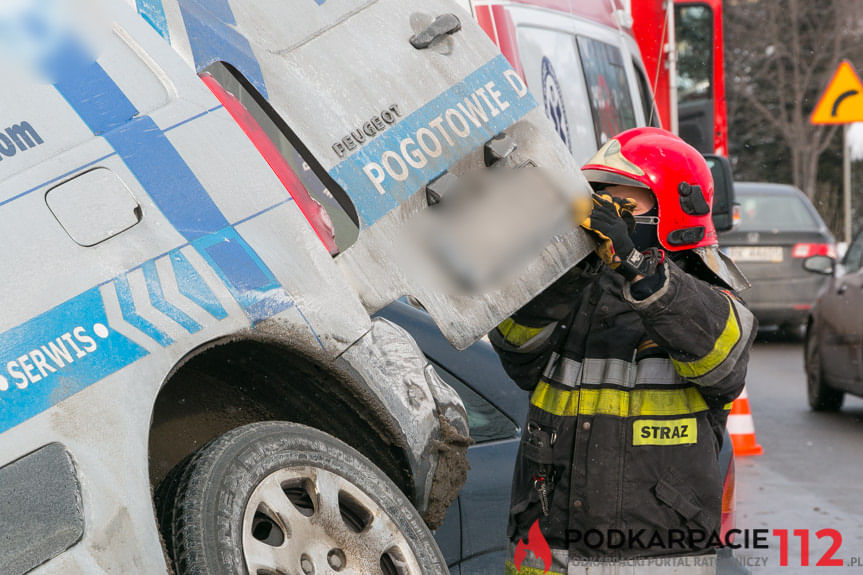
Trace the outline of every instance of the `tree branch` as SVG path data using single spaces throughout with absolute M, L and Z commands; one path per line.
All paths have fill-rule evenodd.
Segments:
M 791 141 L 791 135 L 786 126 L 761 102 L 753 94 L 744 89 L 743 94 L 745 98 L 760 115 L 764 119 L 779 132 L 786 140 Z

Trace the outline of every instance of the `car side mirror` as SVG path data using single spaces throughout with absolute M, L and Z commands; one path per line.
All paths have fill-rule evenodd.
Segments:
M 836 268 L 836 260 L 831 257 L 823 255 L 813 255 L 803 260 L 802 264 L 804 269 L 811 272 L 826 275 L 834 275 Z
M 714 182 L 714 192 L 712 210 L 712 217 L 714 226 L 717 232 L 730 231 L 734 225 L 734 210 L 735 200 L 732 169 L 729 160 L 722 156 L 708 154 L 704 156 L 711 171 Z

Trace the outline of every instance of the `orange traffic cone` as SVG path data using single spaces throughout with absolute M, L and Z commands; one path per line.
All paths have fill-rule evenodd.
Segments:
M 757 443 L 754 427 L 754 422 L 751 413 L 745 386 L 739 397 L 734 400 L 732 407 L 727 420 L 727 428 L 731 437 L 733 446 L 733 452 L 737 456 L 759 455 L 763 453 L 763 449 L 761 445 Z

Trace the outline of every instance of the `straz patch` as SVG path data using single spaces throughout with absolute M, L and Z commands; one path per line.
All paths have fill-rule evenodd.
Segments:
M 672 420 L 637 420 L 633 422 L 633 445 L 674 445 L 695 444 L 697 440 L 697 422 L 696 417 Z

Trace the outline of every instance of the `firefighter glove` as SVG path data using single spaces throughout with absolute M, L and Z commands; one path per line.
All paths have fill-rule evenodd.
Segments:
M 647 275 L 654 266 L 645 266 L 644 255 L 636 249 L 630 235 L 634 229 L 635 221 L 632 212 L 636 206 L 635 202 L 629 199 L 615 198 L 607 194 L 593 194 L 593 210 L 590 215 L 581 225 L 586 230 L 598 241 L 596 252 L 605 263 L 631 281 L 639 274 Z
M 621 262 L 619 254 L 627 254 L 634 248 L 634 244 L 630 237 L 630 230 L 627 222 L 623 219 L 622 212 L 628 214 L 632 219 L 631 210 L 625 209 L 622 202 L 616 202 L 612 196 L 605 194 L 593 194 L 593 210 L 581 225 L 598 241 L 596 252 L 605 263 L 615 269 Z

